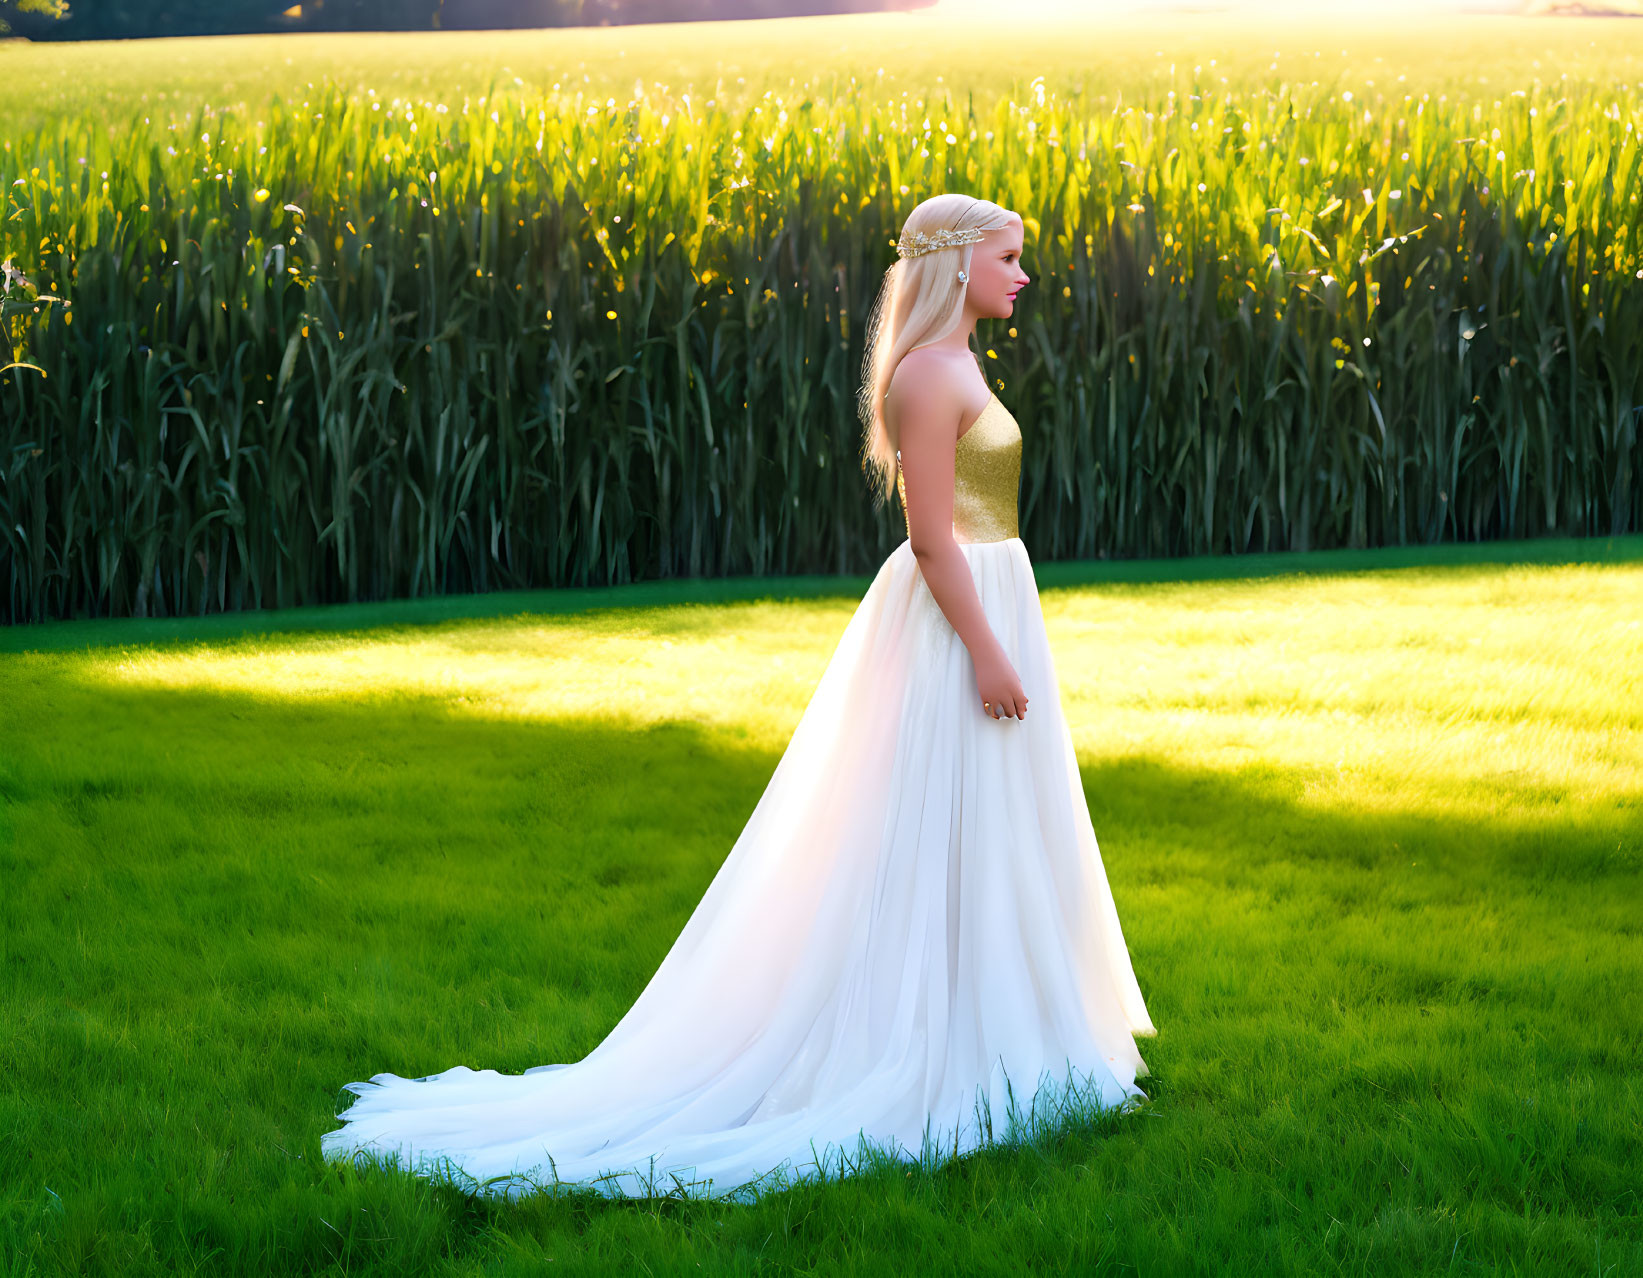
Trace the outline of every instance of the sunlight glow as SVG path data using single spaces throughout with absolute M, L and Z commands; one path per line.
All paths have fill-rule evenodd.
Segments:
M 1177 17 L 1184 23 L 1197 18 L 1236 16 L 1254 19 L 1273 17 L 1329 19 L 1378 18 L 1392 12 L 1467 14 L 1506 14 L 1523 12 L 1528 6 L 1521 0 L 1012 0 L 1007 11 L 1010 24 L 1062 21 L 1084 25 L 1092 16 L 1112 19 Z M 911 13 L 951 18 L 956 16 L 997 17 L 1002 10 L 996 0 L 936 0 L 935 4 Z

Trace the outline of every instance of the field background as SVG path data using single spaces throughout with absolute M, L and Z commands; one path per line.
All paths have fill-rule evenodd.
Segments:
M 1636 429 L 1643 391 L 1638 111 L 1643 29 L 1625 21 L 1407 18 L 1366 27 L 1187 23 L 1023 26 L 1002 40 L 924 14 L 578 32 L 286 38 L 0 49 L 0 251 L 25 273 L 4 304 L 17 367 L 0 376 L 0 619 L 177 614 L 481 590 L 747 573 L 868 572 L 898 536 L 896 512 L 871 508 L 857 464 L 859 331 L 902 214 L 934 189 L 977 190 L 1028 218 L 1030 287 L 1013 322 L 983 334 L 988 371 L 1024 427 L 1023 536 L 1043 561 L 1625 533 L 1643 526 Z

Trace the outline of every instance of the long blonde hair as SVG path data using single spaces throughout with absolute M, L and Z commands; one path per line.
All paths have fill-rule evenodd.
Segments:
M 891 437 L 884 414 L 884 402 L 894 371 L 907 352 L 947 336 L 962 320 L 967 285 L 957 277 L 961 270 L 968 276 L 974 243 L 897 259 L 889 268 L 868 316 L 861 382 L 857 395 L 858 415 L 863 426 L 862 467 L 873 472 L 876 502 L 884 504 L 896 490 L 897 442 Z M 990 201 L 958 193 L 943 193 L 926 198 L 911 211 L 904 224 L 902 235 L 941 230 L 997 230 L 1019 219 L 1018 215 Z

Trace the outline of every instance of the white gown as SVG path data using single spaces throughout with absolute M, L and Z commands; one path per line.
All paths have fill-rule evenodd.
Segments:
M 1086 805 L 1028 554 L 1015 532 L 1021 433 L 996 396 L 958 440 L 954 530 L 987 616 L 1031 700 L 1025 720 L 994 720 L 980 708 L 971 656 L 932 597 L 905 540 L 887 557 L 852 617 L 758 804 L 671 950 L 621 1021 L 583 1060 L 508 1074 L 459 1066 L 420 1080 L 384 1073 L 345 1089 L 358 1097 L 321 1141 L 326 1158 L 392 1162 L 487 1195 L 588 1188 L 607 1195 L 748 1198 L 801 1180 L 834 1178 L 890 1158 L 931 1166 L 994 1141 L 1009 1142 L 1057 1121 L 1145 1100 L 1135 1079 L 1148 1073 L 1133 1036 L 1155 1034 L 1136 980 Z

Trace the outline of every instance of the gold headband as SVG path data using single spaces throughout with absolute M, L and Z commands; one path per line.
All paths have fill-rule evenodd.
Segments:
M 902 258 L 914 257 L 930 252 L 979 242 L 984 239 L 984 232 L 979 228 L 970 228 L 965 230 L 943 229 L 930 233 L 919 231 L 910 234 L 904 231 L 897 246 L 898 256 Z

